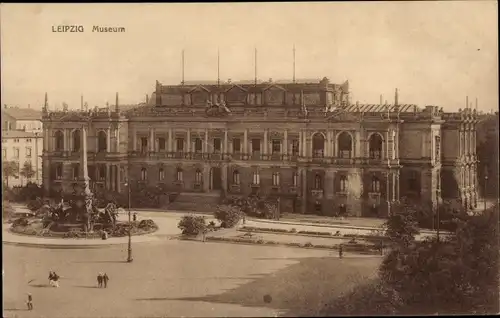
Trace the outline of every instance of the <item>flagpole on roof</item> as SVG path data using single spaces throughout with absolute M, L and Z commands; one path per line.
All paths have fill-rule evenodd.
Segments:
M 183 48 L 182 53 L 182 78 L 181 85 L 184 85 L 185 83 L 185 52 Z

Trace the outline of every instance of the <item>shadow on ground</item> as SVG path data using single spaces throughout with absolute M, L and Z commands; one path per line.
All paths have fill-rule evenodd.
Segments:
M 380 260 L 379 258 L 340 259 L 331 257 L 323 258 L 301 258 L 298 262 L 271 274 L 259 277 L 249 277 L 252 281 L 220 294 L 201 297 L 171 298 L 167 297 L 141 298 L 135 300 L 140 301 L 196 301 L 216 303 L 236 304 L 247 307 L 265 307 L 275 309 L 285 316 L 317 316 L 321 314 L 321 309 L 343 293 L 350 291 L 356 286 L 375 277 Z M 274 257 L 260 260 L 275 261 Z

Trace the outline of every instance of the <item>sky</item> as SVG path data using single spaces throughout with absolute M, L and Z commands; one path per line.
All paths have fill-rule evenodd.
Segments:
M 71 108 L 79 108 L 81 94 L 90 107 L 114 104 L 115 94 L 119 91 L 120 103 L 127 104 L 143 102 L 146 94 L 154 92 L 156 80 L 172 86 L 182 81 L 182 50 L 185 51 L 185 80 L 217 80 L 217 51 L 220 55 L 220 79 L 233 81 L 254 78 L 254 52 L 257 48 L 257 75 L 260 80 L 293 78 L 293 46 L 295 50 L 296 78 L 328 78 L 334 83 L 349 82 L 353 102 L 378 104 L 381 96 L 390 103 L 394 102 L 394 89 L 399 88 L 399 102 L 404 104 L 437 105 L 450 112 L 465 107 L 466 95 L 471 102 L 478 98 L 478 109 L 486 111 L 498 108 L 498 50 L 497 1 L 396 2 L 269 3 L 105 4 L 0 4 L 1 42 L 1 104 L 41 109 L 47 91 L 50 109 L 61 108 L 64 101 Z M 51 31 L 59 25 L 81 25 L 86 30 L 82 33 L 64 33 Z M 113 26 L 126 28 L 124 33 L 92 33 L 93 26 Z

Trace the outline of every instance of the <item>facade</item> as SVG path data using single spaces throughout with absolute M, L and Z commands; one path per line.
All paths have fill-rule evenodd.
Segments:
M 480 123 L 477 130 L 478 156 L 479 161 L 478 168 L 479 183 L 480 193 L 485 197 L 491 199 L 498 199 L 499 195 L 499 182 L 500 178 L 499 171 L 499 117 L 498 112 L 494 113 L 481 115 L 479 119 Z
M 4 107 L 1 112 L 2 124 L 2 131 L 9 130 L 19 130 L 29 132 L 37 132 L 41 134 L 42 130 L 42 113 L 33 109 L 27 108 L 8 107 Z
M 2 131 L 2 163 L 10 161 L 15 162 L 18 167 L 19 173 L 24 168 L 25 163 L 29 163 L 32 167 L 34 173 L 35 173 L 33 177 L 28 179 L 20 174 L 16 176 L 9 176 L 7 182 L 8 186 L 20 186 L 25 185 L 29 182 L 33 182 L 38 184 L 42 184 L 42 160 L 43 142 L 41 133 L 28 132 L 16 130 L 10 130 L 8 131 Z
M 461 110 L 457 113 L 445 113 L 436 106 L 426 106 L 423 110 L 414 105 L 399 105 L 396 91 L 394 104 L 351 104 L 349 97 L 349 83 L 333 84 L 325 78 L 314 83 L 229 83 L 167 86 L 156 82 L 156 89 L 149 102 L 127 111 L 120 111 L 118 96 L 115 105 L 103 111 L 49 112 L 47 102 L 44 108 L 44 144 L 43 181 L 45 189 L 71 192 L 82 178 L 81 145 L 87 144 L 88 173 L 94 188 L 122 192 L 128 181 L 152 185 L 163 184 L 173 190 L 190 196 L 193 202 L 206 195 L 247 195 L 252 193 L 280 196 L 281 211 L 327 215 L 388 216 L 393 205 L 403 196 L 435 204 L 444 198 L 456 200 L 469 207 L 475 206 L 477 199 L 475 136 L 476 112 L 469 109 Z

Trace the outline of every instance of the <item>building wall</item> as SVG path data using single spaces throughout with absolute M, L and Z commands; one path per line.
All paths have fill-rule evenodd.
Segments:
M 8 182 L 9 186 L 19 186 L 24 185 L 28 182 L 34 182 L 40 184 L 42 183 L 42 160 L 41 158 L 43 146 L 43 140 L 41 136 L 37 137 L 34 136 L 29 138 L 2 138 L 2 162 L 13 161 L 17 163 L 20 172 L 27 161 L 32 165 L 35 175 L 30 179 L 28 179 L 19 174 L 19 177 L 9 177 Z

